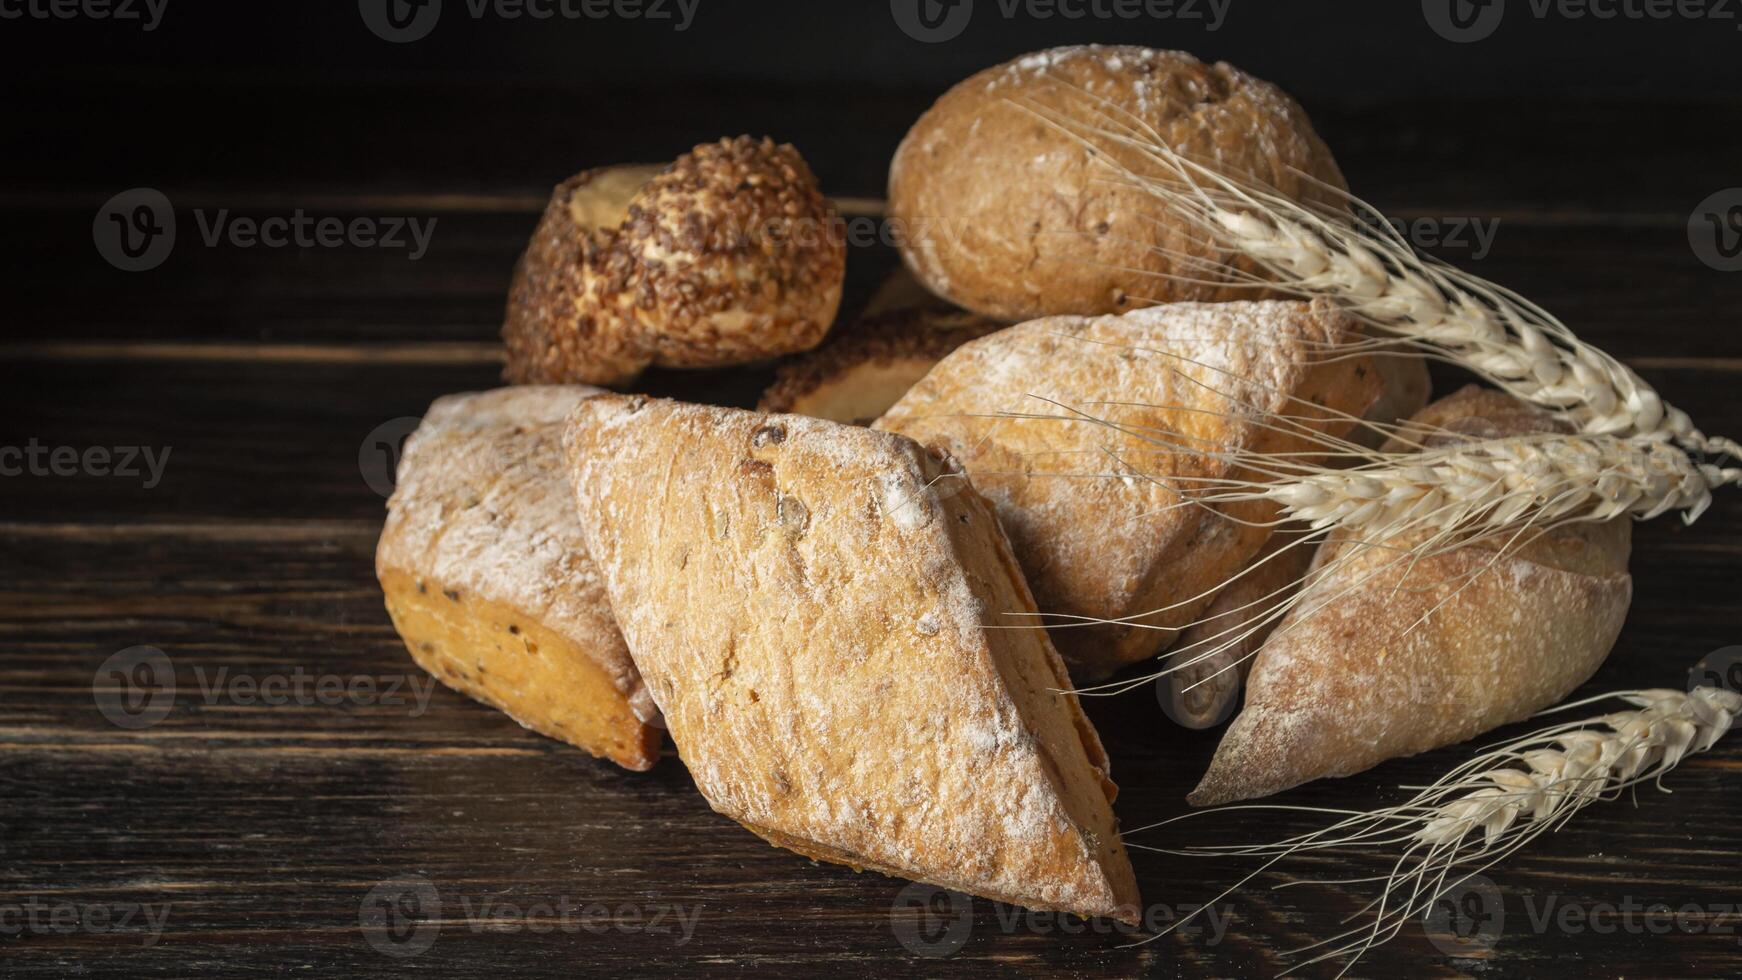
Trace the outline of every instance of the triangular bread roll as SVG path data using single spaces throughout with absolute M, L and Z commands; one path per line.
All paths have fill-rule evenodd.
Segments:
M 1070 693 L 1063 665 L 1042 629 L 986 629 L 1006 612 L 1033 612 L 1032 599 L 990 509 L 962 478 L 939 481 L 943 464 L 904 437 L 805 417 L 763 414 L 635 397 L 605 397 L 581 404 L 566 437 L 581 521 L 625 636 L 683 760 L 711 806 L 772 842 L 811 857 L 923 881 L 1024 906 L 1135 921 L 1139 896 L 1110 805 L 1114 794 L 1098 737 Z
M 563 422 L 577 404 L 602 392 L 586 386 L 527 386 L 438 398 L 405 445 L 376 558 L 377 573 L 393 623 L 417 663 L 447 685 L 505 712 L 524 726 L 635 770 L 648 770 L 657 759 L 661 735 L 651 721 L 656 715 L 614 620 L 595 566 L 586 554 L 561 453 Z
M 1572 523 L 1524 541 L 1488 540 L 1410 560 L 1406 553 L 1433 532 L 1414 532 L 1366 547 L 1335 531 L 1320 549 L 1319 566 L 1294 607 L 1255 658 L 1242 712 L 1224 736 L 1206 775 L 1188 800 L 1206 806 L 1269 795 L 1318 778 L 1356 774 L 1390 758 L 1415 754 L 1468 739 L 1557 703 L 1592 675 L 1607 657 L 1620 631 L 1632 595 L 1628 565 L 1632 519 L 1624 517 L 1602 524 Z M 1558 431 L 1553 417 L 1498 392 L 1469 388 L 1425 408 L 1412 422 L 1478 439 Z M 1436 432 L 1427 445 L 1448 440 Z
M 1059 316 L 1030 321 L 965 344 L 945 358 L 874 425 L 951 454 L 993 504 L 1045 614 L 1098 620 L 1055 619 L 1054 639 L 1076 676 L 1093 680 L 1162 651 L 1211 602 L 1215 587 L 1238 573 L 1267 540 L 1276 508 L 1262 500 L 1206 507 L 1179 506 L 1178 487 L 1203 488 L 1244 474 L 1228 453 L 1304 454 L 1318 447 L 1276 416 L 1289 416 L 1309 431 L 1341 436 L 1382 393 L 1372 359 L 1323 353 L 1356 338 L 1357 325 L 1330 302 L 1265 301 L 1157 306 L 1118 316 Z M 1013 419 L 1012 413 L 1052 417 Z

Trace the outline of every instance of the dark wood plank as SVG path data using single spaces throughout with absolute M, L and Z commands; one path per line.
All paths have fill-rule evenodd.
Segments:
M 58 209 L 19 213 L 0 232 L 0 260 L 16 271 L 10 327 L 0 352 L 60 356 L 81 342 L 176 344 L 448 345 L 430 356 L 489 358 L 497 339 L 510 272 L 536 219 L 531 214 L 439 213 L 426 256 L 412 262 L 403 251 L 364 248 L 248 249 L 203 247 L 188 215 L 182 214 L 177 248 L 165 265 L 145 273 L 123 273 L 105 264 L 91 245 L 89 212 Z M 1742 332 L 1720 329 L 1742 301 L 1742 276 L 1712 270 L 1690 248 L 1684 221 L 1662 220 L 1638 224 L 1554 223 L 1480 213 L 1417 215 L 1430 252 L 1529 296 L 1561 316 L 1584 337 L 1624 358 L 1742 359 Z M 842 320 L 845 324 L 900 261 L 889 247 L 867 245 L 850 249 Z M 874 235 L 879 225 L 870 217 L 854 217 L 853 234 Z M 1482 221 L 1479 242 L 1471 220 Z
M 668 159 L 700 142 L 745 132 L 794 142 L 831 194 L 882 197 L 887 164 L 907 128 L 944 88 L 898 90 L 823 82 L 802 88 L 740 80 L 701 85 L 642 79 L 620 84 L 335 74 L 326 77 L 219 74 L 188 80 L 124 71 L 99 80 L 70 73 L 41 73 L 18 80 L 10 113 L 25 145 L 53 145 L 57 153 L 13 153 L 0 163 L 7 204 L 29 207 L 44 199 L 95 207 L 116 191 L 142 185 L 201 200 L 269 196 L 290 205 L 311 195 L 477 194 L 536 202 L 561 178 L 591 165 Z M 1727 162 L 1742 152 L 1742 133 L 1722 122 L 1736 118 L 1738 103 L 1724 92 L 1689 93 L 1682 102 L 1540 99 L 1518 92 L 1501 99 L 1445 100 L 1367 89 L 1305 104 L 1358 193 L 1384 205 L 1436 213 L 1612 213 L 1685 216 L 1706 195 L 1737 182 Z M 116 85 L 126 85 L 138 100 L 114 100 Z M 137 102 L 150 102 L 154 112 L 135 112 Z
M 364 79 L 74 77 L 27 78 L 12 95 L 11 131 L 49 152 L 7 154 L 0 249 L 11 287 L 0 375 L 0 446 L 169 448 L 163 478 L 47 474 L 0 478 L 0 970 L 6 976 L 448 972 L 454 974 L 822 973 L 1263 976 L 1284 966 L 1281 950 L 1328 936 L 1372 894 L 1369 886 L 1267 887 L 1292 880 L 1383 873 L 1380 855 L 1304 861 L 1226 900 L 1226 934 L 1171 937 L 1146 946 L 975 900 L 961 948 L 930 960 L 902 941 L 904 883 L 777 852 L 706 808 L 670 750 L 651 774 L 629 775 L 523 730 L 498 713 L 428 683 L 406 657 L 382 610 L 370 563 L 383 504 L 361 461 L 382 424 L 418 414 L 437 394 L 495 385 L 502 290 L 548 185 L 586 164 L 664 157 L 725 132 L 767 132 L 799 143 L 832 194 L 875 198 L 901 132 L 936 93 L 817 87 L 805 92 L 743 82 L 705 88 Z M 1514 101 L 1310 105 L 1358 191 L 1400 216 L 1501 219 L 1491 255 L 1450 247 L 1440 253 L 1531 295 L 1640 369 L 1712 432 L 1742 433 L 1742 343 L 1730 327 L 1742 279 L 1700 266 L 1682 227 L 1696 201 L 1736 180 L 1728 168 L 1742 147 L 1733 101 L 1630 105 Z M 1734 737 L 1670 777 L 1675 793 L 1604 804 L 1490 873 L 1506 897 L 1506 928 L 1492 952 L 1456 959 L 1412 927 L 1355 971 L 1363 976 L 1576 975 L 1728 976 L 1742 973 L 1734 895 L 1742 742 Z M 1660 520 L 1637 531 L 1634 611 L 1611 660 L 1581 692 L 1680 684 L 1695 659 L 1736 641 L 1742 498 L 1728 493 L 1695 528 Z M 198 247 L 191 214 L 170 263 L 129 276 L 103 265 L 90 245 L 90 215 L 116 189 L 161 186 L 180 206 L 249 214 L 424 215 L 439 221 L 426 258 L 368 249 L 252 250 Z M 1177 815 L 1218 734 L 1172 730 L 1146 689 L 1089 702 L 1123 788 L 1118 810 L 1128 828 Z M 178 686 L 169 715 L 148 729 L 118 727 L 101 711 L 92 687 L 110 654 L 145 643 L 171 657 Z M 379 952 L 360 920 L 375 886 L 411 875 L 436 887 L 442 927 L 431 950 L 402 961 Z M 1388 804 L 1469 754 L 1462 746 L 1292 792 L 1280 802 L 1329 808 Z M 696 916 L 690 940 L 621 924 L 603 933 L 527 930 L 525 909 L 563 902 L 621 910 L 676 906 Z M 1190 862 L 1139 852 L 1138 877 L 1158 916 L 1210 899 L 1250 864 Z M 225 677 L 367 679 L 412 700 L 271 703 L 202 689 L 221 670 Z M 1710 930 L 1663 935 L 1532 924 L 1547 903 L 1579 909 L 1696 904 Z M 26 906 L 169 906 L 162 934 L 148 947 L 144 929 L 4 928 Z M 1237 813 L 1132 836 L 1135 844 L 1262 840 L 1320 825 L 1317 816 Z M 769 374 L 762 368 L 649 375 L 644 389 L 720 404 L 749 405 Z M 894 264 L 888 250 L 867 248 L 850 262 L 850 311 Z
M 968 934 L 948 956 L 926 960 L 901 943 L 905 883 L 809 862 L 766 845 L 705 807 L 670 751 L 651 774 L 631 775 L 521 729 L 500 714 L 444 689 L 394 705 L 359 696 L 321 703 L 308 693 L 271 705 L 214 678 L 367 678 L 383 693 L 392 682 L 428 684 L 399 647 L 370 576 L 375 524 L 349 521 L 287 526 L 0 527 L 0 772 L 6 791 L 6 848 L 0 854 L 0 893 L 15 903 L 169 907 L 162 935 L 148 948 L 144 929 L 0 938 L 8 975 L 47 975 L 70 966 L 134 976 L 182 976 L 195 965 L 242 975 L 305 967 L 341 974 L 416 966 L 471 974 L 511 961 L 517 973 L 783 969 L 807 973 L 847 959 L 869 970 L 968 976 L 996 966 L 1051 977 L 1083 973 L 1244 976 L 1276 970 L 1278 950 L 1326 936 L 1369 895 L 1362 887 L 1300 887 L 1272 893 L 1267 886 L 1298 878 L 1363 876 L 1385 870 L 1380 856 L 1303 862 L 1224 901 L 1225 931 L 1124 948 L 1131 937 L 1090 931 L 975 900 Z M 1742 743 L 1733 738 L 1672 777 L 1674 793 L 1601 806 L 1490 875 L 1504 890 L 1508 924 L 1487 961 L 1513 972 L 1551 964 L 1597 974 L 1620 962 L 1654 962 L 1662 975 L 1727 975 L 1742 967 L 1735 936 L 1535 931 L 1528 915 L 1547 906 L 1663 903 L 1718 908 L 1734 900 L 1726 857 L 1742 846 L 1733 814 L 1742 801 Z M 1729 507 L 1716 528 L 1643 527 L 1635 570 L 1641 593 L 1616 654 L 1584 691 L 1676 683 L 1698 655 L 1729 640 L 1737 601 L 1699 587 L 1734 564 L 1740 513 Z M 1184 812 L 1182 797 L 1206 764 L 1217 734 L 1167 728 L 1147 689 L 1087 704 L 1116 764 L 1122 820 L 1132 828 Z M 168 716 L 144 729 L 117 728 L 97 705 L 92 683 L 110 653 L 149 643 L 173 659 L 177 688 Z M 438 890 L 442 927 L 431 951 L 401 963 L 376 951 L 358 917 L 374 886 L 419 875 Z M 524 931 L 524 909 L 566 900 L 575 906 L 683 907 L 693 935 L 651 934 Z M 1364 807 L 1400 798 L 1395 786 L 1430 779 L 1469 751 L 1454 747 L 1286 795 L 1292 805 Z M 1248 866 L 1136 853 L 1140 880 L 1157 917 L 1209 900 Z M 1317 825 L 1317 817 L 1234 812 L 1203 823 L 1132 835 L 1137 844 L 1267 839 Z M 1456 976 L 1482 962 L 1449 958 L 1414 928 L 1366 960 L 1358 974 Z
M 126 523 L 142 521 L 380 519 L 384 499 L 370 485 L 387 486 L 381 441 L 396 444 L 431 401 L 443 394 L 499 386 L 499 365 L 490 359 L 469 363 L 379 363 L 368 359 L 286 363 L 274 360 L 172 360 L 156 361 L 53 359 L 0 361 L 0 446 L 38 448 L 39 469 L 0 483 L 12 521 Z M 1643 374 L 1712 433 L 1742 433 L 1742 405 L 1733 396 L 1737 370 L 1705 370 L 1698 359 L 1642 360 Z M 769 366 L 700 372 L 655 371 L 638 382 L 638 390 L 705 403 L 751 407 L 773 374 Z M 61 446 L 81 459 L 87 450 L 149 447 L 134 462 L 136 477 L 87 472 L 64 457 L 71 475 L 55 475 L 51 452 Z M 1468 377 L 1447 370 L 1439 373 L 1439 390 L 1446 394 Z M 1723 533 L 1724 521 L 1708 517 L 1700 526 L 1701 537 Z M 150 459 L 162 460 L 161 479 L 150 487 Z M 1719 514 L 1739 494 L 1720 494 Z M 121 465 L 113 452 L 108 469 Z

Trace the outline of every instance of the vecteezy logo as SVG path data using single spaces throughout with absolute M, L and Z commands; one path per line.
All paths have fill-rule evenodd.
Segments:
M 1455 884 L 1433 902 L 1424 915 L 1424 930 L 1432 944 L 1447 955 L 1459 957 L 1476 955 L 1493 949 L 1503 933 L 1505 916 L 1504 902 L 1497 886 L 1484 875 L 1470 875 Z
M 1238 676 L 1233 666 L 1208 662 L 1201 668 L 1181 668 L 1158 677 L 1156 681 L 1156 695 L 1164 714 L 1177 724 L 1189 729 L 1207 729 L 1220 726 L 1233 715 L 1240 702 L 1239 696 L 1226 693 L 1228 686 L 1236 684 Z M 1195 655 L 1187 655 L 1187 662 Z
M 892 905 L 890 913 L 892 929 L 903 947 L 915 955 L 928 958 L 948 957 L 959 951 L 965 943 L 972 928 L 972 900 L 969 896 L 930 885 L 916 882 L 903 888 Z
M 93 222 L 93 238 L 97 251 L 109 264 L 123 271 L 135 272 L 153 269 L 165 262 L 173 247 L 176 233 L 175 216 L 168 197 L 153 188 L 134 188 L 115 195 L 100 208 Z
M 155 647 L 142 645 L 122 650 L 108 657 L 99 667 L 93 679 L 93 698 L 100 712 L 113 724 L 124 729 L 137 730 L 151 727 L 162 721 L 172 710 L 176 693 L 176 684 L 173 663 L 163 651 Z
M 421 419 L 416 417 L 399 417 L 383 423 L 370 432 L 360 445 L 358 460 L 360 472 L 368 486 L 382 497 L 391 497 L 396 485 L 396 472 L 403 453 L 405 442 L 421 423 Z
M 382 954 L 396 958 L 408 958 L 427 951 L 435 943 L 440 931 L 440 897 L 435 885 L 420 874 L 378 883 L 366 893 L 359 908 L 359 924 L 369 945 Z
M 1691 247 L 1699 259 L 1713 269 L 1726 272 L 1742 271 L 1742 188 L 1730 188 L 1713 194 L 1703 201 L 1690 216 L 1688 232 Z
M 410 43 L 426 37 L 434 28 L 441 15 L 442 0 L 359 0 L 359 8 L 363 21 L 375 35 L 391 43 Z
M 913 39 L 926 43 L 941 43 L 955 38 L 963 32 L 973 15 L 973 0 L 890 0 L 891 13 L 899 28 Z
M 1482 40 L 1492 35 L 1498 27 L 1505 14 L 1504 0 L 1423 0 L 1422 5 L 1425 19 L 1434 32 L 1449 41 L 1456 43 L 1469 43 Z
M 1703 658 L 1690 670 L 1688 686 L 1690 691 L 1699 686 L 1717 687 L 1742 694 L 1742 646 L 1729 646 L 1714 651 Z

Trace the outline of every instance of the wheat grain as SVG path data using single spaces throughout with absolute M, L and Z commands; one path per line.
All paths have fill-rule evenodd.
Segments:
M 1371 913 L 1371 922 L 1290 953 L 1320 952 L 1290 969 L 1345 956 L 1344 973 L 1369 949 L 1396 936 L 1409 920 L 1430 910 L 1440 898 L 1544 834 L 1558 830 L 1586 806 L 1661 777 L 1691 755 L 1707 751 L 1729 731 L 1742 707 L 1742 694 L 1714 687 L 1699 687 L 1690 692 L 1661 689 L 1621 692 L 1563 706 L 1560 712 L 1610 698 L 1625 701 L 1635 709 L 1553 726 L 1483 752 L 1457 767 L 1401 805 L 1368 812 L 1331 811 L 1345 817 L 1325 829 L 1266 845 L 1202 846 L 1173 849 L 1133 847 L 1189 856 L 1263 856 L 1270 860 L 1218 897 L 1218 901 L 1287 857 L 1310 851 L 1364 847 L 1401 849 L 1379 895 L 1356 915 Z M 1255 805 L 1221 809 L 1301 810 L 1307 808 Z M 1213 810 L 1186 814 L 1186 818 L 1220 812 Z M 1406 897 L 1394 906 L 1390 899 L 1400 892 Z M 1188 915 L 1163 933 L 1189 921 Z M 1140 831 L 1177 822 L 1179 817 Z
M 1352 315 L 1418 348 L 1462 364 L 1511 394 L 1554 411 L 1584 433 L 1671 441 L 1689 451 L 1742 459 L 1742 445 L 1721 437 L 1708 437 L 1625 364 L 1577 338 L 1559 319 L 1520 295 L 1474 275 L 1417 254 L 1375 207 L 1346 195 L 1348 207 L 1372 219 L 1358 224 L 1347 211 L 1318 211 L 1281 196 L 1256 182 L 1209 168 L 1176 152 L 1149 126 L 1130 112 L 1056 78 L 1066 97 L 1066 110 L 1031 99 L 1017 104 L 1085 145 L 1118 181 L 1140 188 L 1169 214 L 1185 220 L 1223 248 L 1252 260 L 1268 275 L 1256 280 L 1228 263 L 1170 253 L 1171 259 L 1212 279 L 1235 280 L 1305 296 L 1324 295 L 1338 300 Z M 1107 149 L 1122 149 L 1154 172 L 1140 173 Z
M 1370 540 L 1383 540 L 1427 525 L 1468 539 L 1503 533 L 1528 521 L 1551 525 L 1574 521 L 1602 522 L 1624 515 L 1650 520 L 1674 509 L 1690 525 L 1711 505 L 1713 488 L 1742 482 L 1742 470 L 1694 463 L 1684 452 L 1656 440 L 1574 435 L 1538 435 L 1486 440 L 1413 453 L 1367 454 L 1370 462 L 1347 470 L 1283 462 L 1301 471 L 1301 476 L 1197 495 L 1210 503 L 1260 499 L 1277 503 L 1287 514 L 1318 531 L 1339 526 Z

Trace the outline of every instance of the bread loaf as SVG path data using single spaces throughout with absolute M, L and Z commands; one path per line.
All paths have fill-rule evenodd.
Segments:
M 581 521 L 631 649 L 696 785 L 712 806 L 771 842 L 813 858 L 915 879 L 1024 906 L 1136 921 L 1138 895 L 1110 806 L 1114 793 L 1098 737 L 1067 688 L 1064 668 L 1041 630 L 987 629 L 1005 611 L 1033 611 L 1032 600 L 989 507 L 968 487 L 940 495 L 941 464 L 904 437 L 792 415 L 772 415 L 623 396 L 583 402 L 570 423 L 568 445 Z
M 584 172 L 558 186 L 514 275 L 503 332 L 508 354 L 505 378 L 514 383 L 626 384 L 648 366 L 699 367 L 739 364 L 812 348 L 823 339 L 837 313 L 844 277 L 845 246 L 834 207 L 823 197 L 807 165 L 792 146 L 740 137 L 698 146 L 667 167 L 614 167 Z
M 1102 155 L 1141 174 L 1155 174 L 1137 151 L 1105 140 L 1091 148 L 1031 111 L 1057 112 L 1096 128 L 1142 133 L 1211 168 L 1246 179 L 1307 204 L 1335 204 L 1344 179 L 1299 105 L 1278 89 L 1225 64 L 1206 64 L 1183 52 L 1124 46 L 1081 46 L 1040 51 L 981 72 L 956 85 L 916 122 L 899 147 L 890 168 L 889 203 L 892 222 L 904 232 L 900 246 L 905 263 L 931 291 L 975 312 L 1012 322 L 1053 314 L 1116 314 L 1156 302 L 1254 298 L 1251 289 L 1228 286 L 1201 267 L 1201 261 L 1230 262 L 1247 275 L 1257 270 L 1247 260 L 1221 251 L 1139 189 L 1119 184 Z
M 1184 727 L 1195 729 L 1213 728 L 1230 718 L 1238 707 L 1239 693 L 1256 654 L 1279 622 L 1284 604 L 1295 593 L 1317 550 L 1302 540 L 1298 531 L 1287 530 L 1275 532 L 1243 571 L 1219 591 L 1195 622 L 1183 630 L 1166 662 L 1170 672 L 1163 679 L 1166 715 Z
M 1604 524 L 1574 524 L 1514 542 L 1488 540 L 1410 561 L 1405 555 L 1428 531 L 1364 546 L 1335 532 L 1321 549 L 1318 567 L 1300 601 L 1256 657 L 1242 712 L 1224 736 L 1209 770 L 1189 800 L 1195 804 L 1216 804 L 1269 795 L 1317 778 L 1355 774 L 1388 759 L 1462 741 L 1558 702 L 1592 675 L 1606 658 L 1621 627 L 1632 594 L 1628 563 L 1631 524 L 1623 518 Z M 1557 431 L 1559 425 L 1549 415 L 1502 394 L 1471 387 L 1427 407 L 1414 421 L 1474 439 Z
M 448 686 L 500 709 L 527 727 L 638 771 L 653 765 L 661 739 L 655 712 L 618 630 L 595 566 L 585 551 L 561 454 L 562 421 L 580 402 L 602 392 L 581 386 L 533 386 L 438 398 L 405 445 L 376 558 L 376 569 L 393 622 L 415 661 Z
M 1275 510 L 1267 504 L 1239 504 L 1218 510 L 1179 504 L 1177 490 L 1239 473 L 1222 451 L 1311 452 L 1309 440 L 1270 424 L 1276 413 L 1299 417 L 1312 429 L 1338 435 L 1350 427 L 1319 406 L 1358 416 L 1379 396 L 1378 380 L 1367 357 L 1318 360 L 1318 347 L 1343 342 L 1354 325 L 1330 303 L 1266 302 L 1173 305 L 1098 318 L 1054 317 L 1024 323 L 966 344 L 944 359 L 876 423 L 954 456 L 994 505 L 1044 613 L 1106 621 L 1090 625 L 1066 618 L 1053 637 L 1076 677 L 1091 680 L 1158 653 L 1212 600 L 1214 587 L 1236 574 L 1265 542 Z M 1000 418 L 1000 413 L 1031 413 L 1055 418 Z
M 876 420 L 946 355 L 964 343 L 1002 327 L 996 321 L 959 311 L 944 311 L 920 307 L 904 309 L 867 318 L 833 336 L 826 344 L 779 367 L 775 382 L 764 394 L 757 408 L 762 411 L 798 414 L 865 426 Z

